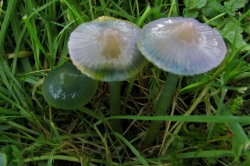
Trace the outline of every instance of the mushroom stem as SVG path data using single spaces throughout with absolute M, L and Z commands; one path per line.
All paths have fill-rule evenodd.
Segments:
M 110 116 L 117 116 L 121 115 L 121 110 L 120 110 L 121 105 L 120 90 L 120 82 L 118 81 L 113 81 L 115 82 L 110 82 L 108 83 L 109 87 L 110 97 Z M 117 133 L 122 134 L 122 124 L 120 119 L 112 119 L 111 122 L 111 126 L 114 132 L 119 132 Z
M 160 97 L 158 103 L 156 107 L 155 115 L 153 116 L 165 116 L 167 115 L 167 111 L 170 106 L 172 99 L 172 97 L 175 91 L 175 88 L 179 78 L 179 76 L 171 73 L 169 73 L 166 79 L 165 84 Z M 163 121 L 155 120 L 157 121 L 152 121 L 149 127 L 147 132 L 143 144 L 142 142 L 141 150 L 144 150 L 150 147 L 158 135 Z

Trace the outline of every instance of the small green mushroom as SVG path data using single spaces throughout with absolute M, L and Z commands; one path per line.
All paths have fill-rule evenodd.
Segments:
M 183 76 L 199 74 L 206 72 L 218 66 L 223 60 L 227 51 L 224 41 L 219 32 L 205 24 L 201 23 L 194 19 L 190 18 L 185 18 L 178 17 L 174 18 L 162 18 L 149 23 L 142 29 L 138 36 L 137 45 L 142 54 L 151 62 L 161 69 L 165 71 L 169 72 L 161 95 L 156 108 L 155 116 L 165 116 L 167 112 L 166 112 L 171 103 L 172 97 L 174 93 L 177 82 L 180 75 L 185 75 Z M 145 139 L 141 147 L 142 150 L 150 147 L 158 134 L 162 123 L 162 121 L 152 121 L 147 132 Z
M 75 109 L 86 104 L 90 101 L 97 89 L 98 83 L 97 81 L 93 79 L 88 77 L 80 72 L 73 64 L 69 63 L 56 68 L 51 71 L 45 79 L 43 85 L 42 90 L 45 100 L 52 106 L 57 108 L 66 109 Z
M 143 68 L 147 61 L 138 49 L 136 44 L 137 38 L 140 28 L 136 25 L 128 21 L 105 16 L 102 16 L 90 22 L 83 23 L 79 26 L 71 33 L 68 44 L 69 53 L 73 63 L 81 72 L 88 75 L 88 76 L 101 81 L 105 81 L 109 82 L 110 100 L 110 116 L 115 116 L 120 115 L 120 81 L 128 79 L 137 74 Z M 111 126 L 115 132 L 122 133 L 122 128 L 120 120 L 111 120 Z

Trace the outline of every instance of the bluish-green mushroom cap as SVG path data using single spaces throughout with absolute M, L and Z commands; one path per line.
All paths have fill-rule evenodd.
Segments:
M 73 64 L 69 63 L 58 67 L 51 71 L 45 79 L 43 84 L 43 88 L 42 89 L 45 100 L 52 106 L 57 108 L 66 109 L 73 109 L 77 108 L 86 104 L 90 101 L 97 89 L 98 83 L 98 81 L 92 79 L 81 73 Z
M 205 24 L 201 23 L 194 19 L 190 18 L 184 18 L 179 17 L 175 18 L 162 18 L 149 23 L 143 27 L 138 36 L 137 44 L 140 51 L 147 59 L 158 67 L 166 71 L 179 75 L 193 75 L 203 73 L 208 71 L 216 67 L 221 63 L 225 56 L 227 50 L 223 39 L 217 30 L 214 29 Z
M 109 82 L 126 80 L 136 74 L 142 69 L 146 62 L 145 58 L 140 52 L 137 47 L 136 43 L 138 34 L 140 30 L 136 25 L 130 22 L 110 17 L 102 16 L 90 22 L 83 23 L 79 26 L 71 33 L 68 44 L 69 53 L 73 63 L 81 72 L 88 75 L 88 76 L 101 81 L 105 81 Z

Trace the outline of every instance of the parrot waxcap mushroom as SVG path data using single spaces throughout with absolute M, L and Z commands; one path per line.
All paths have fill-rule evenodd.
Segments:
M 135 75 L 142 69 L 146 62 L 145 58 L 138 49 L 136 44 L 137 38 L 140 28 L 136 25 L 127 21 L 110 17 L 102 16 L 90 22 L 87 22 L 80 25 L 71 33 L 68 44 L 69 53 L 73 63 L 82 73 L 86 74 L 90 77 L 101 81 L 105 81 L 109 82 L 116 81 L 122 81 L 127 79 Z
M 219 32 L 211 27 L 192 18 L 187 18 L 176 17 L 172 18 L 162 18 L 149 23 L 143 27 L 138 36 L 137 44 L 139 49 L 144 56 L 151 62 L 157 66 L 165 71 L 179 75 L 183 75 L 185 76 L 198 74 L 206 72 L 216 67 L 221 63 L 225 56 L 227 49 L 224 41 L 222 37 Z

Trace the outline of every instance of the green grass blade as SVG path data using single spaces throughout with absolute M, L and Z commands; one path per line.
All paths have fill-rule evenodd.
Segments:
M 29 31 L 31 36 L 34 41 L 33 43 L 34 47 L 37 46 L 43 53 L 49 61 L 50 62 L 51 62 L 51 58 L 47 53 L 40 41 L 37 35 L 36 36 L 36 31 L 32 25 L 28 18 L 28 16 L 24 16 L 23 19 L 27 28 Z M 34 54 L 36 65 L 36 69 L 38 70 L 40 69 L 39 54 Z
M 201 122 L 208 123 L 206 122 L 223 123 L 250 123 L 250 119 L 249 116 L 228 116 L 230 115 L 222 116 L 212 116 L 194 115 L 188 115 L 184 116 L 182 115 L 164 116 L 151 116 L 153 117 L 145 116 L 132 116 L 126 115 L 128 116 L 118 116 L 108 117 L 104 119 L 100 120 L 95 123 L 97 125 L 99 125 L 105 121 L 107 121 L 113 119 L 118 119 L 137 120 L 143 120 L 162 121 L 168 121 L 187 122 Z
M 115 133 L 115 131 L 113 134 L 124 142 L 126 146 L 130 148 L 130 149 L 135 155 L 141 163 L 141 164 L 145 166 L 149 166 L 149 165 L 145 159 L 134 147 L 130 142 L 121 135 L 119 133 Z
M 0 62 L 2 62 L 3 58 L 3 53 L 2 55 L 4 45 L 5 37 L 10 21 L 12 18 L 13 12 L 15 12 L 11 9 L 16 8 L 17 4 L 21 1 L 19 0 L 9 0 L 8 3 L 7 9 L 5 15 L 4 20 L 1 26 L 0 37 L 0 54 L 1 52 L 0 58 Z

